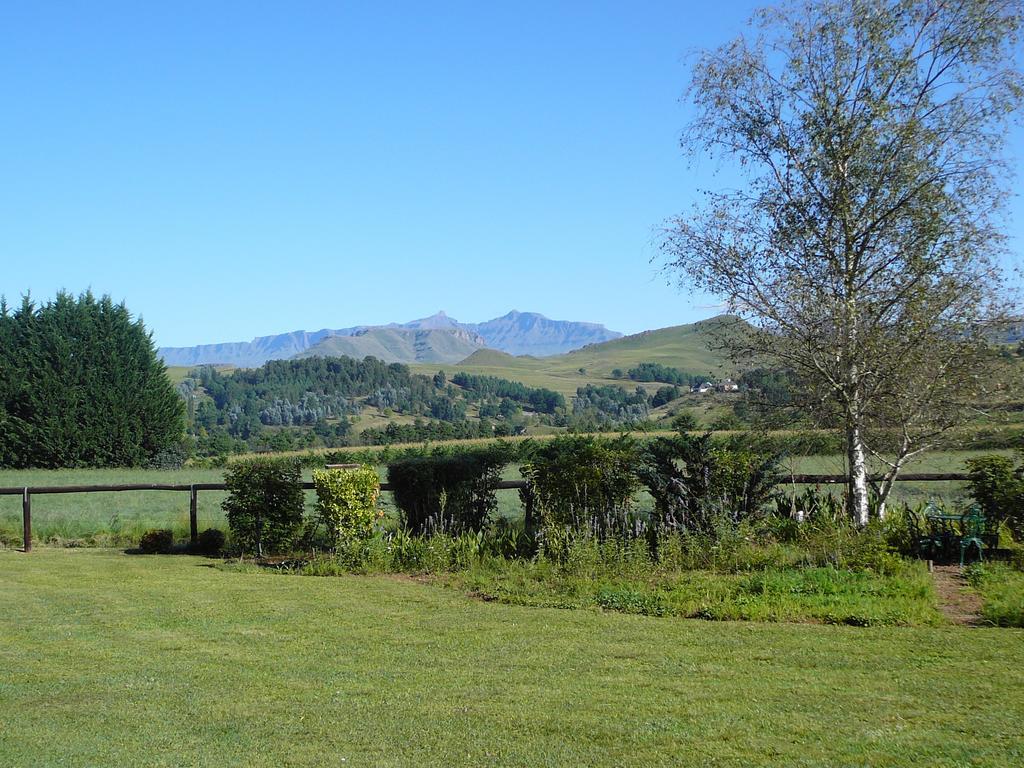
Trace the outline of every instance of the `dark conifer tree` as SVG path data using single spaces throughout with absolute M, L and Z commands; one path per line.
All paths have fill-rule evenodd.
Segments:
M 134 320 L 124 304 L 115 304 L 106 296 L 98 300 L 89 292 L 77 297 L 62 292 L 52 301 L 37 307 L 27 296 L 16 312 L 0 311 L 0 465 L 19 467 L 139 466 L 180 442 L 184 428 L 184 405 L 169 380 L 141 319 Z

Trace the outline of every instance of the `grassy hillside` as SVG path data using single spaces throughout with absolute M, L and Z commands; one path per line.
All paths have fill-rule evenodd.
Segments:
M 167 366 L 167 374 L 172 383 L 176 385 L 181 383 L 184 379 L 188 378 L 191 372 L 195 370 L 196 366 Z M 229 365 L 216 365 L 212 366 L 221 373 L 226 374 L 235 369 L 235 366 Z
M 727 318 L 717 317 L 705 321 L 645 332 L 598 344 L 594 344 L 566 354 L 548 357 L 515 356 L 489 349 L 478 350 L 458 364 L 443 366 L 447 373 L 462 371 L 473 374 L 495 376 L 521 382 L 529 386 L 544 387 L 569 395 L 588 383 L 603 384 L 615 382 L 610 373 L 617 368 L 625 371 L 641 362 L 655 362 L 691 373 L 724 377 L 734 373 L 723 353 L 713 349 L 716 334 L 722 330 Z M 420 373 L 435 373 L 438 365 L 412 365 L 413 370 Z

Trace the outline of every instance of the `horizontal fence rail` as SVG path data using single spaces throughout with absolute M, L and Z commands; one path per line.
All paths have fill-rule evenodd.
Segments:
M 36 495 L 78 493 L 149 491 L 190 492 L 190 541 L 195 544 L 198 538 L 198 491 L 226 491 L 228 486 L 224 483 L 197 483 L 193 484 L 133 484 L 0 487 L 0 496 L 21 496 L 23 508 L 23 530 L 24 552 L 31 552 L 32 545 L 31 496 Z M 840 474 L 790 474 L 779 484 L 838 484 L 847 482 L 847 476 Z M 920 482 L 945 481 L 966 481 L 970 476 L 962 473 L 909 473 L 900 476 L 897 481 Z M 497 483 L 496 490 L 517 490 L 527 488 L 527 482 L 520 480 L 508 480 Z M 390 483 L 385 482 L 380 485 L 381 492 L 394 491 Z M 316 485 L 311 482 L 302 482 L 303 490 L 312 490 Z M 881 482 L 884 478 L 875 476 L 868 479 L 872 482 Z

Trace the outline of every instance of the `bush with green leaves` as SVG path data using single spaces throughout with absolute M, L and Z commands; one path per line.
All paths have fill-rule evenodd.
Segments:
M 458 454 L 441 454 L 409 457 L 390 464 L 388 468 L 388 480 L 393 489 L 394 499 L 401 512 L 404 527 L 412 533 L 430 533 L 443 532 L 455 535 L 468 531 L 480 531 L 488 524 L 497 508 L 496 490 L 501 480 L 501 471 L 509 460 L 509 452 L 500 445 Z
M 697 437 L 681 433 L 674 437 L 653 439 L 641 448 L 637 472 L 655 502 L 654 522 L 658 528 L 709 535 L 713 533 L 722 521 L 734 524 L 760 514 L 773 499 L 779 477 L 777 469 L 778 456 L 739 445 L 725 447 L 715 443 L 710 432 Z
M 637 521 L 633 513 L 633 496 L 640 486 L 635 470 L 637 459 L 637 444 L 627 436 L 611 439 L 588 436 L 562 436 L 538 447 L 521 471 L 528 484 L 523 499 L 532 502 L 541 529 L 549 540 L 560 530 L 587 531 L 600 538 L 626 531 L 634 527 Z
M 304 495 L 301 483 L 301 471 L 298 461 L 291 459 L 256 458 L 232 464 L 224 476 L 229 496 L 222 502 L 234 541 L 243 553 L 248 552 L 260 556 L 285 550 L 292 544 L 303 522 Z
M 312 472 L 318 498 L 317 507 L 318 522 L 323 524 L 332 546 L 336 548 L 339 542 L 366 539 L 373 533 L 375 523 L 384 513 L 378 509 L 377 503 L 380 493 L 380 481 L 375 469 L 367 464 L 352 469 L 323 469 Z
M 139 545 L 139 550 L 146 554 L 165 554 L 171 552 L 173 545 L 173 532 L 168 529 L 155 529 L 146 531 L 140 538 Z
M 208 528 L 199 533 L 195 548 L 200 553 L 211 557 L 219 554 L 224 548 L 226 541 L 226 537 L 223 531 L 215 528 Z
M 986 455 L 967 460 L 970 493 L 976 502 L 980 505 L 986 517 L 999 522 L 1006 522 L 1019 540 L 1024 536 L 1024 463 L 1017 464 L 1011 457 L 998 455 Z

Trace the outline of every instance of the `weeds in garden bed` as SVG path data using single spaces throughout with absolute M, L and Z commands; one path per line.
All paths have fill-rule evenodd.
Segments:
M 348 543 L 334 552 L 313 555 L 277 571 L 318 577 L 351 574 L 408 573 L 490 600 L 519 605 L 597 609 L 654 616 L 677 616 L 719 620 L 804 621 L 861 625 L 938 625 L 943 621 L 936 609 L 933 585 L 924 564 L 905 560 L 890 551 L 887 536 L 892 532 L 878 524 L 862 532 L 846 526 L 780 524 L 785 521 L 764 521 L 758 526 L 730 526 L 709 536 L 666 534 L 653 541 L 644 538 L 604 540 L 567 533 L 558 547 L 529 554 L 529 537 L 520 529 L 507 525 L 476 534 L 415 536 L 399 531 Z

